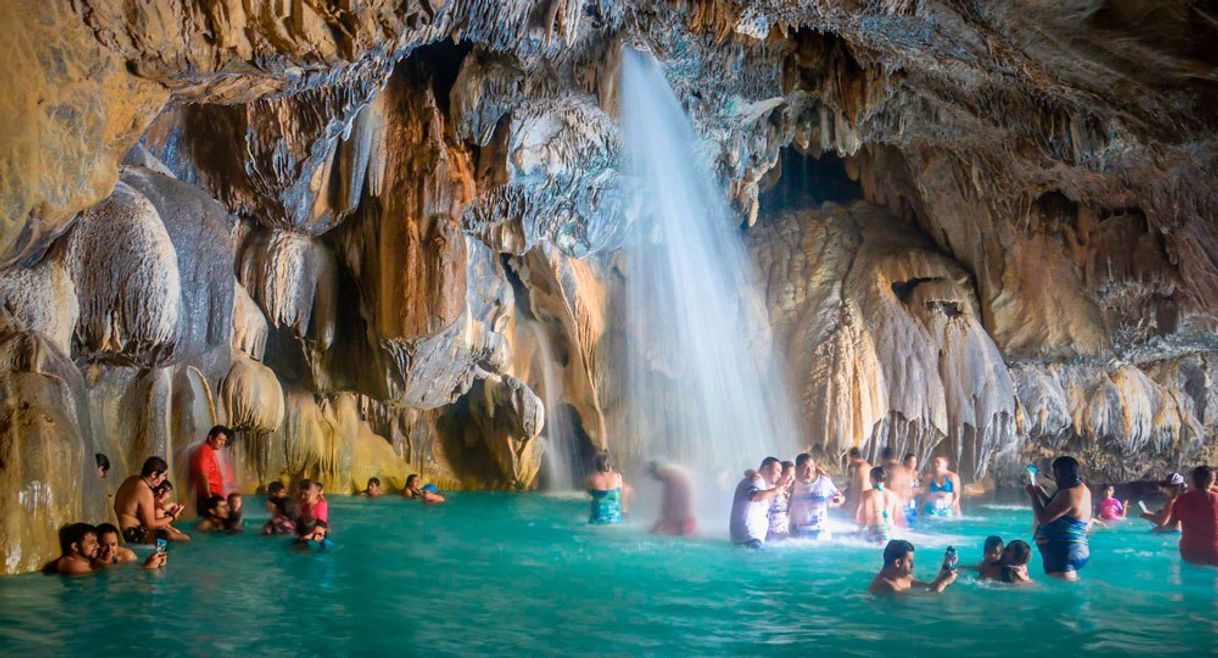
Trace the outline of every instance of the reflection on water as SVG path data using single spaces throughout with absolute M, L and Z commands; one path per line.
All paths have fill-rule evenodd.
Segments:
M 1137 522 L 1093 535 L 1093 557 L 1081 583 L 1048 582 L 1039 574 L 1039 556 L 1034 556 L 1035 588 L 1020 589 L 976 581 L 968 575 L 942 596 L 876 601 L 863 591 L 880 563 L 879 549 L 850 542 L 788 544 L 757 552 L 736 549 L 717 536 L 685 540 L 644 534 L 645 519 L 622 528 L 588 528 L 584 501 L 541 495 L 455 494 L 448 505 L 430 507 L 398 499 L 333 499 L 335 551 L 326 554 L 289 552 L 285 539 L 255 536 L 203 537 L 189 545 L 173 547 L 169 569 L 158 575 L 133 568 L 75 580 L 37 575 L 0 578 L 0 654 L 30 656 L 88 652 L 94 655 L 155 651 L 167 655 L 342 655 L 370 653 L 464 655 L 478 653 L 660 655 L 852 653 L 856 654 L 997 656 L 1086 651 L 1104 655 L 1205 654 L 1218 650 L 1218 570 L 1180 564 L 1173 537 L 1150 534 Z M 985 535 L 1029 539 L 1027 511 L 966 506 L 966 515 L 986 517 L 984 524 L 965 521 L 914 532 L 919 576 L 930 577 L 948 542 L 960 548 L 962 565 L 977 562 Z

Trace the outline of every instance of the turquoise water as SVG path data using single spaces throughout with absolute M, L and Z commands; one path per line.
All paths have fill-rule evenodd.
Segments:
M 128 568 L 74 580 L 38 575 L 0 577 L 0 654 L 25 656 L 151 652 L 158 655 L 405 655 L 538 654 L 563 655 L 854 654 L 994 656 L 1087 651 L 1108 655 L 1204 655 L 1218 653 L 1218 570 L 1181 564 L 1173 537 L 1150 535 L 1141 521 L 1094 535 L 1092 558 L 1081 583 L 1049 582 L 1040 575 L 1038 554 L 1034 556 L 1035 587 L 1023 589 L 976 582 L 968 575 L 942 595 L 882 601 L 863 593 L 880 562 L 878 549 L 849 545 L 787 545 L 756 552 L 736 549 L 716 537 L 687 540 L 651 537 L 638 527 L 592 528 L 585 526 L 585 502 L 539 495 L 453 494 L 448 505 L 430 507 L 398 499 L 331 499 L 336 550 L 330 553 L 293 553 L 283 537 L 211 536 L 171 548 L 170 565 L 162 574 Z M 1028 539 L 1029 512 L 977 503 L 966 507 L 966 519 L 913 538 L 919 549 L 917 574 L 929 579 L 949 542 L 961 549 L 962 564 L 976 562 L 986 534 Z

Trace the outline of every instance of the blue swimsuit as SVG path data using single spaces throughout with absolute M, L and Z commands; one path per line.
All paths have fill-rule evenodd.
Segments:
M 1089 560 L 1089 545 L 1087 535 L 1087 523 L 1071 517 L 1062 517 L 1054 521 L 1038 526 L 1035 535 L 1035 541 L 1041 553 L 1045 574 L 1075 572 L 1085 567 Z
M 592 498 L 591 502 L 589 523 L 595 525 L 606 525 L 618 523 L 622 521 L 621 502 L 621 486 L 608 490 L 597 490 L 589 489 L 588 491 Z

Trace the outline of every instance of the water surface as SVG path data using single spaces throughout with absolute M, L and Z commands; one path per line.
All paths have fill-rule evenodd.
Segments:
M 412 501 L 333 498 L 331 505 L 336 550 L 326 554 L 290 552 L 283 537 L 211 536 L 172 549 L 170 567 L 158 574 L 131 567 L 80 579 L 27 575 L 0 578 L 0 653 L 19 656 L 156 653 L 162 655 L 418 655 L 797 655 L 953 655 L 988 656 L 1087 651 L 1108 655 L 1211 655 L 1218 651 L 1218 570 L 1181 564 L 1173 537 L 1148 534 L 1140 521 L 1094 535 L 1091 561 L 1081 583 L 1050 582 L 1039 575 L 1039 555 L 1034 555 L 1035 588 L 979 583 L 967 575 L 943 595 L 879 601 L 863 592 L 880 564 L 879 549 L 852 544 L 791 544 L 757 552 L 741 551 L 714 537 L 686 540 L 650 537 L 639 527 L 592 528 L 585 525 L 586 504 L 576 498 L 536 495 L 454 494 L 447 505 L 430 507 Z M 966 507 L 967 519 L 915 535 L 919 576 L 930 578 L 948 542 L 960 548 L 963 564 L 977 561 L 986 534 L 1029 539 L 1029 512 L 981 503 Z

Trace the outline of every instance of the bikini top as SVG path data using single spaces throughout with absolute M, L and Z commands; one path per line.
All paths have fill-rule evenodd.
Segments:
M 947 477 L 942 485 L 937 484 L 933 477 L 928 488 L 929 492 L 936 493 L 936 492 L 953 493 L 953 487 L 951 477 Z

